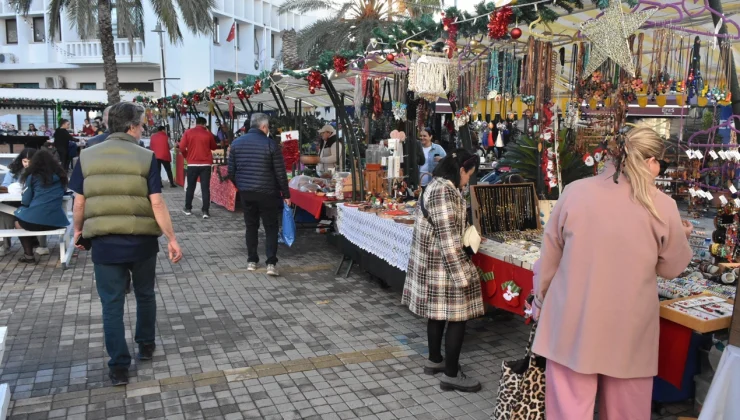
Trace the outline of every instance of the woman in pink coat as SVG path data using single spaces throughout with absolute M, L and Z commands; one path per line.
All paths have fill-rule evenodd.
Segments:
M 616 160 L 617 175 L 601 175 L 571 183 L 559 199 L 546 226 L 535 286 L 535 311 L 540 311 L 538 328 L 532 352 L 547 358 L 546 379 L 546 416 L 548 420 L 573 420 L 592 419 L 597 389 L 600 403 L 599 418 L 603 420 L 649 420 L 653 379 L 658 369 L 659 308 L 655 275 L 674 279 L 690 262 L 692 255 L 687 239 L 691 232 L 691 225 L 681 219 L 675 202 L 653 185 L 665 150 L 663 140 L 650 128 L 635 128 L 620 138 L 620 153 Z

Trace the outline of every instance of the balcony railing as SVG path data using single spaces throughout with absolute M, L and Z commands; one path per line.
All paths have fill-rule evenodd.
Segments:
M 102 62 L 102 49 L 100 41 L 84 41 L 80 42 L 65 42 L 65 49 L 67 55 L 63 60 L 68 63 L 97 63 Z M 122 62 L 139 62 L 143 61 L 143 56 L 144 46 L 142 40 L 134 40 L 132 44 L 127 40 L 114 40 L 114 48 L 117 61 Z

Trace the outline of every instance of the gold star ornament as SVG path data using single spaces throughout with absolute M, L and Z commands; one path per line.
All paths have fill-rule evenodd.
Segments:
M 624 13 L 620 0 L 610 0 L 609 5 L 600 18 L 587 21 L 581 25 L 581 32 L 591 41 L 592 45 L 589 61 L 583 75 L 584 79 L 589 76 L 609 58 L 616 63 L 634 78 L 635 68 L 630 49 L 628 39 L 646 21 L 654 14 L 657 9 L 649 9 L 634 13 Z

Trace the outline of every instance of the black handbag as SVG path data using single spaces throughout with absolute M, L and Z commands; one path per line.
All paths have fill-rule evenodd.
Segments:
M 385 79 L 383 86 L 382 94 L 381 99 L 382 108 L 384 116 L 392 117 L 393 113 L 392 108 L 393 108 L 391 91 L 390 87 L 390 83 Z M 387 92 L 387 98 L 385 97 Z

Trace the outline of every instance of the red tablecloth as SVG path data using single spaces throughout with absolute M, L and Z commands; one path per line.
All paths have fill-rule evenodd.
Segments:
M 210 183 L 211 202 L 219 205 L 230 211 L 235 211 L 236 203 L 236 199 L 238 191 L 231 181 L 227 180 L 228 170 L 228 166 L 213 166 Z M 219 177 L 219 173 L 224 180 L 222 182 Z
M 524 316 L 524 301 L 529 294 L 533 287 L 533 272 L 478 252 L 472 259 L 475 265 L 485 272 L 494 272 L 494 279 L 490 281 L 482 283 L 482 289 L 484 301 L 489 304 L 497 308 L 506 310 Z M 507 301 L 503 296 L 504 292 L 500 285 L 512 279 L 521 289 L 518 302 Z
M 689 351 L 692 335 L 692 330 L 686 327 L 668 320 L 660 318 L 660 324 L 658 377 L 668 382 L 680 390 L 683 378 Z
M 301 192 L 290 187 L 291 203 L 305 210 L 315 218 L 319 220 L 323 207 L 323 203 L 327 200 L 325 196 L 317 196 L 315 193 Z
M 524 316 L 524 300 L 529 294 L 533 287 L 533 272 L 478 252 L 472 259 L 475 265 L 485 272 L 493 271 L 494 279 L 487 282 L 482 282 L 482 288 L 483 298 L 485 302 L 497 308 L 506 310 Z M 661 318 L 660 322 L 659 353 L 659 371 L 657 376 L 665 380 L 680 389 L 688 354 L 692 331 L 688 328 Z M 504 290 L 501 289 L 501 284 L 512 279 L 521 288 L 519 306 L 512 306 L 503 297 Z

